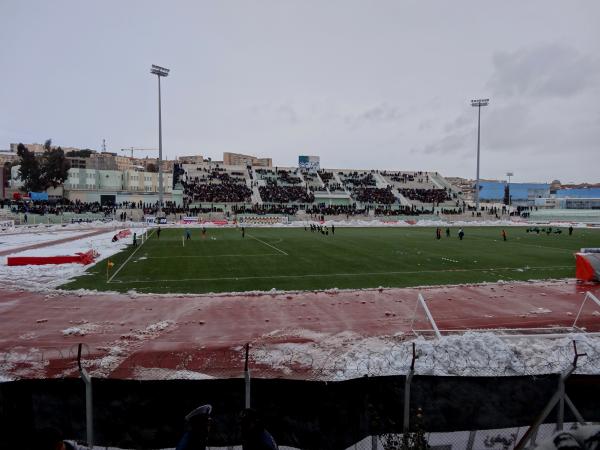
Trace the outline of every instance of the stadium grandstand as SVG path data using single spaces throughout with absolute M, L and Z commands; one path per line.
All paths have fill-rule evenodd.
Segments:
M 466 207 L 459 191 L 437 172 L 336 169 L 327 169 L 312 171 L 291 167 L 233 166 L 211 161 L 205 161 L 199 164 L 175 164 L 173 190 L 174 196 L 181 192 L 181 203 L 187 208 L 225 213 L 244 214 L 296 213 L 302 211 L 308 214 L 377 215 L 405 215 L 434 214 L 438 211 L 460 212 Z

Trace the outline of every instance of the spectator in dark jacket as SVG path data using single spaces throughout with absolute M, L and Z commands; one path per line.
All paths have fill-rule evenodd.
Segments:
M 199 407 L 190 412 L 185 418 L 185 432 L 178 444 L 175 450 L 206 450 L 207 442 L 210 429 L 212 406 L 207 404 Z
M 275 441 L 271 435 L 265 428 L 257 412 L 252 409 L 245 409 L 241 415 L 242 443 L 242 450 L 278 450 L 278 447 Z

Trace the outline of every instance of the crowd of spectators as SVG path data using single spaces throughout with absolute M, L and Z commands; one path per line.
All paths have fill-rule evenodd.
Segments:
M 260 186 L 259 191 L 261 198 L 264 202 L 275 203 L 287 203 L 291 202 L 306 203 L 310 203 L 314 202 L 314 195 L 311 191 L 307 192 L 306 188 L 301 186 L 280 186 L 273 181 L 269 181 L 266 186 Z
M 381 175 L 388 177 L 392 181 L 399 183 L 408 183 L 410 182 L 425 183 L 429 182 L 429 173 L 421 171 L 415 172 L 394 172 L 382 171 Z
M 400 206 L 400 204 L 397 208 L 387 207 L 377 207 L 374 212 L 376 216 L 410 216 L 427 215 L 434 214 L 434 210 L 425 209 L 424 207 L 418 208 L 415 206 L 406 206 L 408 205 Z
M 421 202 L 422 203 L 430 203 L 437 204 L 445 202 L 451 200 L 450 193 L 445 189 L 438 189 L 430 188 L 432 189 L 418 188 L 398 188 L 398 192 L 408 199 Z
M 348 173 L 339 172 L 342 181 L 345 186 L 352 189 L 364 187 L 376 186 L 376 182 L 374 177 L 372 173 L 360 173 L 355 171 Z
M 95 214 L 102 213 L 106 216 L 113 214 L 120 205 L 108 204 L 103 205 L 97 202 L 92 202 L 88 203 L 77 201 L 72 201 L 62 198 L 54 200 L 38 200 L 34 201 L 24 200 L 0 200 L 0 208 L 8 207 L 14 213 L 25 213 L 43 215 L 53 214 L 58 215 L 65 213 L 83 214 L 88 213 L 93 213 Z
M 390 187 L 385 188 L 362 187 L 353 190 L 352 197 L 361 202 L 367 203 L 384 204 L 388 205 L 396 202 L 396 198 L 393 193 Z
M 255 204 L 249 207 L 245 205 L 234 205 L 231 209 L 232 213 L 237 214 L 247 214 L 262 215 L 275 214 L 294 215 L 298 212 L 299 206 L 297 205 L 285 205 L 287 204 L 274 205 L 276 204 L 266 205 Z
M 185 196 L 187 197 L 189 202 L 250 202 L 252 191 L 247 187 L 243 173 L 239 172 L 232 172 L 231 175 L 219 169 L 214 169 L 203 176 L 181 181 Z
M 291 185 L 297 185 L 301 183 L 302 182 L 301 178 L 298 177 L 292 174 L 292 172 L 285 170 L 279 170 L 277 173 L 277 179 L 279 183 L 283 183 Z
M 314 204 L 304 211 L 312 216 L 333 215 L 347 215 L 345 216 L 366 215 L 368 212 L 368 210 L 364 208 L 358 208 L 356 202 L 351 205 L 328 205 L 324 203 Z

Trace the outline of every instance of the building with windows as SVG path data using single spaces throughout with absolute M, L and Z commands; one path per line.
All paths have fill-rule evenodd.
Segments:
M 259 158 L 251 155 L 247 155 L 227 152 L 223 152 L 223 165 L 240 166 L 251 166 L 268 167 L 272 167 L 272 158 Z

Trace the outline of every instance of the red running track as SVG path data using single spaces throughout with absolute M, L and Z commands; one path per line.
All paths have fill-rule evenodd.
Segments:
M 0 376 L 27 378 L 77 376 L 75 358 L 78 342 L 85 343 L 84 355 L 94 376 L 126 378 L 139 377 L 139 368 L 181 370 L 191 370 L 219 376 L 240 375 L 241 347 L 245 342 L 306 342 L 348 331 L 364 337 L 396 335 L 401 332 L 409 334 L 418 292 L 423 294 L 440 329 L 449 330 L 571 326 L 587 290 L 600 297 L 600 285 L 580 285 L 573 281 L 540 282 L 380 290 L 308 292 L 279 294 L 208 296 L 155 296 L 116 294 L 83 295 L 69 294 L 46 294 L 6 291 L 0 293 Z M 588 304 L 578 324 L 590 331 L 600 331 L 599 306 Z M 413 328 L 427 325 L 421 312 Z M 310 338 L 310 332 L 319 333 L 315 338 Z

